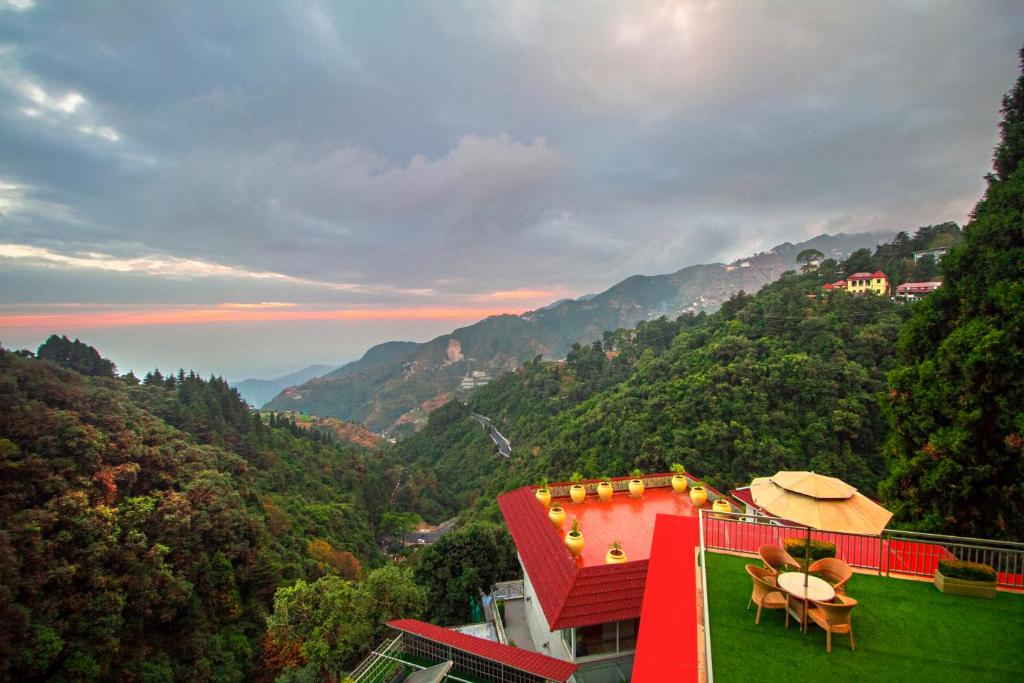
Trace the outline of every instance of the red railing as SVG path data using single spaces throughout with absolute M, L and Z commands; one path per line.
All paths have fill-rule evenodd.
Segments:
M 999 586 L 1019 589 L 1024 588 L 1024 544 L 1019 543 L 928 534 L 887 529 L 879 536 L 820 531 L 790 524 L 781 524 L 768 518 L 737 513 L 702 514 L 705 548 L 712 550 L 756 554 L 760 545 L 769 544 L 783 546 L 786 538 L 806 539 L 809 533 L 811 539 L 835 543 L 837 556 L 852 566 L 874 570 L 881 574 L 906 574 L 920 576 L 933 576 L 941 559 L 959 559 L 988 564 L 997 570 Z

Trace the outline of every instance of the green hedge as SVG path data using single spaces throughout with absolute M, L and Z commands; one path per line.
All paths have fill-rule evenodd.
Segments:
M 834 543 L 816 540 L 811 540 L 809 548 L 809 556 L 811 561 L 826 558 L 834 558 L 836 555 L 836 547 Z M 784 540 L 784 547 L 787 552 L 797 560 L 802 560 L 806 559 L 807 541 L 805 538 L 788 538 Z
M 945 577 L 958 579 L 989 582 L 994 582 L 998 579 L 995 570 L 989 565 L 958 560 L 941 560 L 939 563 L 939 570 Z

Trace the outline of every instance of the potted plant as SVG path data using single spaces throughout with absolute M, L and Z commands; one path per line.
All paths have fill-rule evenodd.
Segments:
M 616 540 L 610 546 L 605 559 L 606 563 L 611 564 L 624 563 L 628 561 L 626 555 L 622 549 L 620 542 Z
M 688 481 L 685 475 L 686 474 L 685 467 L 679 463 L 673 463 L 670 470 L 674 473 L 671 482 L 673 490 L 677 493 L 685 493 L 688 487 Z
M 584 539 L 582 534 L 579 529 L 578 521 L 575 517 L 572 522 L 571 529 L 565 536 L 565 543 L 567 548 L 574 557 L 579 557 L 584 546 Z
M 570 496 L 574 504 L 580 504 L 586 499 L 586 490 L 582 483 L 583 478 L 581 472 L 574 472 L 571 477 L 573 484 L 570 489 Z
M 730 503 L 723 498 L 719 498 L 714 501 L 712 508 L 715 513 L 732 513 L 732 507 Z M 723 517 L 726 515 L 719 515 Z
M 836 544 L 828 541 L 813 539 L 808 544 L 808 540 L 805 536 L 789 537 L 783 541 L 784 548 L 800 565 L 804 569 L 814 562 L 820 559 L 836 557 Z
M 556 504 L 551 506 L 548 513 L 549 520 L 552 522 L 556 529 L 560 530 L 567 514 L 561 506 Z
M 603 503 L 611 500 L 614 490 L 609 476 L 603 475 L 597 489 L 599 498 Z
M 629 473 L 633 478 L 629 483 L 629 491 L 632 498 L 642 498 L 644 491 L 644 484 L 641 478 L 643 473 L 638 469 L 634 469 Z
M 544 507 L 549 507 L 551 500 L 551 495 L 548 486 L 548 479 L 543 478 L 538 489 L 535 494 L 537 499 Z
M 942 592 L 947 594 L 986 598 L 995 598 L 997 576 L 995 570 L 990 565 L 951 559 L 939 561 L 938 568 L 934 576 L 934 584 Z
M 696 482 L 690 489 L 689 495 L 692 503 L 695 507 L 702 507 L 707 500 L 707 491 L 701 482 Z

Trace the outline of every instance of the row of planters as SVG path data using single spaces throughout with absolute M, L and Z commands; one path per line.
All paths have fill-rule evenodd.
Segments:
M 705 487 L 699 481 L 690 487 L 684 466 L 676 462 L 672 467 L 673 475 L 671 479 L 672 490 L 680 495 L 688 491 L 692 504 L 697 507 L 702 507 L 707 501 L 708 495 Z M 566 518 L 566 510 L 560 505 L 551 505 L 552 496 L 547 479 L 543 479 L 535 494 L 538 501 L 548 509 L 548 517 L 556 529 L 561 531 Z M 583 536 L 579 529 L 577 520 L 574 519 L 570 530 L 565 537 L 566 546 L 574 557 L 579 557 L 584 546 Z M 587 493 L 582 474 L 574 472 L 571 478 L 572 483 L 569 492 L 573 504 L 579 505 L 585 502 Z M 631 498 L 642 499 L 645 489 L 642 471 L 635 469 L 629 475 L 634 478 L 627 484 Z M 597 498 L 602 502 L 610 502 L 615 491 L 610 476 L 603 476 L 596 487 Z M 605 560 L 610 564 L 627 562 L 627 557 L 619 542 L 615 541 L 609 547 Z M 714 501 L 713 508 L 716 512 L 732 512 L 732 507 L 724 498 Z
M 677 493 L 686 493 L 689 487 L 689 495 L 694 506 L 701 507 L 705 504 L 708 498 L 707 490 L 702 483 L 697 482 L 691 488 L 683 465 L 676 463 L 671 468 L 674 474 L 671 479 L 672 488 Z M 582 473 L 574 472 L 571 478 L 570 497 L 573 503 L 578 505 L 583 503 L 587 496 L 586 487 L 582 484 L 583 478 Z M 642 498 L 645 490 L 642 471 L 635 469 L 629 473 L 633 478 L 628 485 L 630 496 L 637 499 Z M 614 488 L 610 476 L 604 475 L 595 488 L 600 502 L 608 502 L 613 498 Z M 536 493 L 537 500 L 549 508 L 552 498 L 547 479 L 543 479 Z M 713 503 L 713 509 L 717 512 L 731 512 L 732 506 L 722 498 Z

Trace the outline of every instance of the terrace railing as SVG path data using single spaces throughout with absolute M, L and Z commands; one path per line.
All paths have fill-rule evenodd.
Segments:
M 837 556 L 852 566 L 876 571 L 880 574 L 890 575 L 899 574 L 919 576 L 933 576 L 942 559 L 958 559 L 989 564 L 997 570 L 997 585 L 1006 588 L 1024 589 L 1024 543 L 938 535 L 887 529 L 879 536 L 821 531 L 802 526 L 783 523 L 768 517 L 738 513 L 701 513 L 701 523 L 705 548 L 713 550 L 754 554 L 762 544 L 784 545 L 786 538 L 806 539 L 809 532 L 811 539 L 835 543 Z
M 928 576 L 933 575 L 939 560 L 955 558 L 960 560 L 987 564 L 997 571 L 997 585 L 1009 588 L 1024 589 L 1024 543 L 893 530 L 885 530 L 884 535 L 889 547 L 885 569 L 886 573 L 901 573 Z
M 492 595 L 495 600 L 504 600 L 515 599 L 524 597 L 524 584 L 523 580 L 517 580 L 515 581 L 508 581 L 495 583 L 492 588 Z

